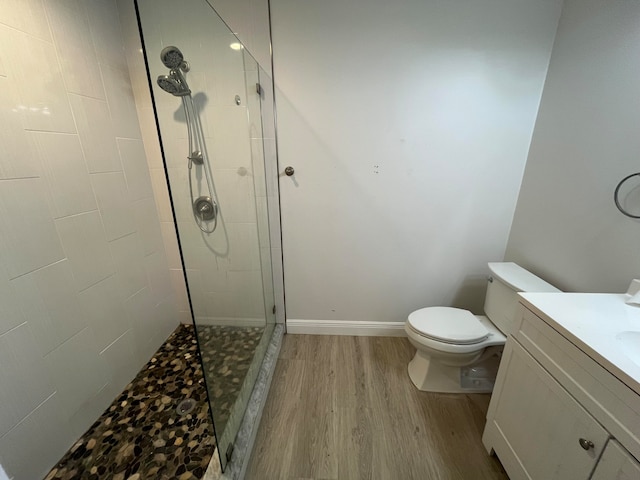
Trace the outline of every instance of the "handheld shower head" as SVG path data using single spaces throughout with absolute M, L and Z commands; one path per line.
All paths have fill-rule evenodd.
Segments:
M 160 56 L 161 60 L 165 66 L 172 70 L 175 69 L 182 68 L 183 64 L 185 64 L 184 57 L 181 51 L 177 47 L 173 46 L 167 46 L 161 51 Z
M 165 91 L 175 96 L 182 96 L 189 95 L 191 92 L 187 86 L 171 75 L 161 75 L 157 77 L 157 84 Z

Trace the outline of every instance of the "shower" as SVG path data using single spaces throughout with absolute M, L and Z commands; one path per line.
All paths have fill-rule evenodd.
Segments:
M 189 185 L 193 216 L 200 230 L 205 233 L 210 234 L 216 230 L 219 212 L 218 203 L 214 200 L 215 194 L 213 179 L 204 141 L 204 134 L 198 111 L 195 104 L 185 77 L 186 73 L 190 70 L 190 66 L 179 49 L 174 46 L 167 46 L 160 53 L 161 62 L 170 70 L 168 75 L 159 75 L 156 82 L 164 91 L 182 99 L 188 134 L 188 152 L 187 156 L 189 173 Z M 209 195 L 204 195 L 194 198 L 192 177 L 194 173 L 193 164 L 201 166 L 204 174 Z
M 188 71 L 188 63 L 184 59 L 182 52 L 175 46 L 168 46 L 163 49 L 160 54 L 161 60 L 164 65 L 168 68 L 173 69 L 181 68 L 183 70 Z

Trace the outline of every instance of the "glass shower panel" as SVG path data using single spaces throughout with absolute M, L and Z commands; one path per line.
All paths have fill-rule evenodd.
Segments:
M 140 22 L 169 185 L 183 264 L 172 264 L 176 276 L 186 273 L 192 319 L 195 325 L 222 466 L 226 465 L 274 326 L 275 317 L 263 144 L 261 70 L 253 58 L 205 0 L 137 0 Z

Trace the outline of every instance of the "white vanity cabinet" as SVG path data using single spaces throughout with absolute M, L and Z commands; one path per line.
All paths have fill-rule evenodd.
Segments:
M 535 308 L 535 303 L 523 301 L 521 307 L 521 320 L 516 332 L 508 338 L 488 412 L 482 441 L 489 453 L 495 452 L 512 480 L 640 480 L 640 466 L 634 456 L 640 459 L 640 395 L 579 348 L 580 342 L 574 338 L 570 341 L 568 332 L 554 323 L 551 318 Z
M 567 393 L 561 385 L 529 355 L 519 343 L 510 338 L 501 361 L 500 390 L 491 405 L 489 413 L 491 428 L 499 432 L 491 446 L 497 453 L 511 479 L 588 479 L 609 438 L 607 431 Z

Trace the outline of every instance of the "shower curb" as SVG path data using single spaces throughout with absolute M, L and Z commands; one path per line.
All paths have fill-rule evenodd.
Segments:
M 234 444 L 234 454 L 227 466 L 226 471 L 222 473 L 217 450 L 215 452 L 204 476 L 203 480 L 242 480 L 245 476 L 260 422 L 262 414 L 284 336 L 284 324 L 276 324 L 274 329 L 244 415 Z

